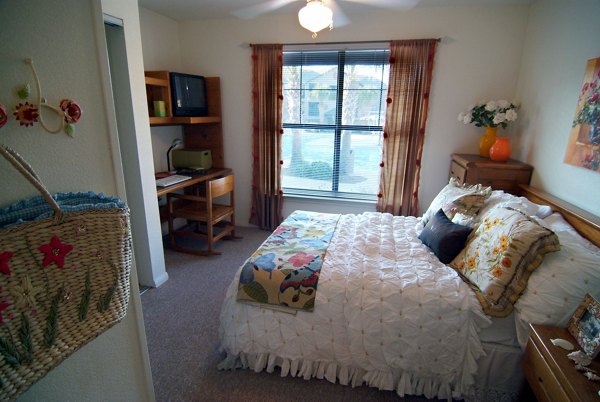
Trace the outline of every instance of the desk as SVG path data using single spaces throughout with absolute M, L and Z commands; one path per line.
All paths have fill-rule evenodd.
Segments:
M 228 168 L 211 168 L 200 174 L 190 175 L 192 178 L 179 183 L 165 187 L 157 187 L 157 197 L 165 196 L 169 193 L 187 188 L 216 178 L 228 175 L 232 173 L 232 169 Z M 165 205 L 159 207 L 160 222 L 167 222 L 167 210 Z
M 169 186 L 165 187 L 157 187 L 157 197 L 160 197 L 172 192 L 196 185 L 203 182 L 219 177 L 226 176 L 232 173 L 232 169 L 228 168 L 211 168 L 200 174 L 191 174 L 191 179 Z

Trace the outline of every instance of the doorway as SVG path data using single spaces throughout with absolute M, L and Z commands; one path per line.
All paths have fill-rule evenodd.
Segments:
M 136 134 L 127 53 L 124 27 L 121 19 L 104 14 L 104 24 L 110 75 L 110 83 L 114 105 L 114 113 L 118 135 L 118 140 L 124 177 L 127 202 L 130 208 L 133 245 L 140 286 L 140 290 L 159 286 L 167 280 L 168 276 L 164 267 L 164 255 L 162 255 L 162 240 L 159 235 L 161 255 L 152 252 L 154 236 L 149 233 L 148 219 L 146 215 L 146 205 L 142 183 L 142 173 L 138 141 Z M 157 202 L 155 198 L 147 202 Z

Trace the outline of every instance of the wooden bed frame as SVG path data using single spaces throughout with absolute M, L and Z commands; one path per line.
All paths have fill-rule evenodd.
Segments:
M 555 211 L 560 212 L 563 216 L 581 235 L 589 240 L 600 248 L 600 217 L 596 216 L 554 196 L 543 191 L 527 185 L 520 185 L 521 190 L 520 195 L 525 197 L 532 201 L 539 204 L 548 205 Z

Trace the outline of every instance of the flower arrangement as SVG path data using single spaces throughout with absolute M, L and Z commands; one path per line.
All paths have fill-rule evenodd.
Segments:
M 506 128 L 508 123 L 517 120 L 517 114 L 516 110 L 518 106 L 505 100 L 492 101 L 485 103 L 480 103 L 474 106 L 470 106 L 466 112 L 461 112 L 457 119 L 465 124 L 473 123 L 478 127 L 499 127 Z
M 579 95 L 578 104 L 583 105 L 577 113 L 573 121 L 573 127 L 579 124 L 586 124 L 596 128 L 600 125 L 600 71 L 588 82 L 585 82 L 582 87 Z

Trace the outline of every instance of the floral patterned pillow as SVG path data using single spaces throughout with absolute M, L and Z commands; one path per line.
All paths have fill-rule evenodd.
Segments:
M 448 185 L 446 185 L 434 199 L 421 219 L 424 226 L 441 207 L 446 215 L 453 223 L 470 226 L 479 211 L 487 198 L 491 195 L 492 191 L 491 187 L 484 187 L 479 184 L 475 185 L 460 185 L 456 179 L 451 178 Z
M 504 317 L 510 314 L 515 303 L 526 288 L 529 277 L 542 261 L 544 254 L 560 249 L 559 240 L 554 232 L 542 226 L 521 212 L 511 208 L 498 207 L 491 210 L 483 217 L 480 225 L 467 242 L 466 246 L 450 264 L 455 269 L 459 272 L 475 292 L 486 314 L 499 317 Z

